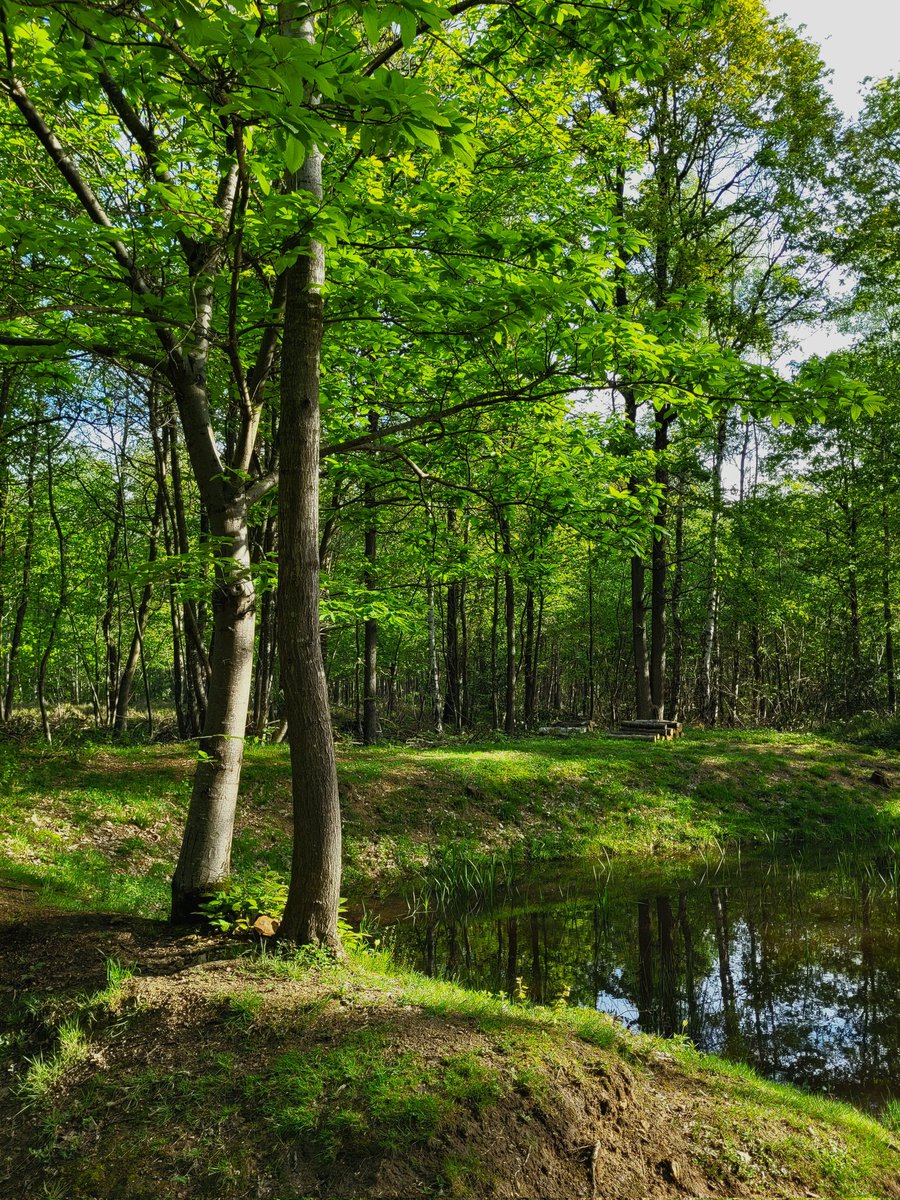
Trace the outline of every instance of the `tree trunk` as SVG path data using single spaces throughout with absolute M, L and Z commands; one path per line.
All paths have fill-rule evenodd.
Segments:
M 279 642 L 282 686 L 290 740 L 294 833 L 290 888 L 278 938 L 290 943 L 322 945 L 337 953 L 341 950 L 337 929 L 341 872 L 341 819 L 335 756 L 320 635 L 319 493 L 320 445 L 319 375 L 323 325 L 324 246 L 310 238 L 296 262 L 286 270 L 285 321 L 282 347 L 279 500 L 280 557 L 279 570 Z M 322 201 L 322 156 L 314 147 L 290 184 Z M 290 5 L 281 6 L 285 31 L 314 43 L 314 16 L 289 17 Z
M 499 571 L 495 568 L 493 575 L 490 641 L 491 695 L 492 729 L 499 729 L 500 725 L 499 694 L 497 672 L 499 641 L 499 588 L 500 578 Z
M 459 642 L 459 615 L 460 583 L 456 579 L 447 585 L 446 600 L 445 631 L 446 638 L 445 645 L 446 681 L 443 720 L 445 725 L 452 725 L 458 733 L 461 727 L 461 680 Z M 450 509 L 447 514 L 447 523 L 448 533 L 453 536 L 456 526 L 456 516 L 454 510 Z
M 596 698 L 595 667 L 595 642 L 594 609 L 593 566 L 592 544 L 588 544 L 588 564 L 587 579 L 588 601 L 588 671 L 589 675 L 588 720 L 593 721 L 595 716 Z
M 196 921 L 199 905 L 212 888 L 230 875 L 230 856 L 249 704 L 255 636 L 255 591 L 250 570 L 249 535 L 246 506 L 242 499 L 223 511 L 210 511 L 211 530 L 217 549 L 213 598 L 213 637 L 206 718 L 199 746 L 199 756 L 180 854 L 172 882 L 171 921 L 181 923 Z
M 525 728 L 530 730 L 533 724 L 534 712 L 535 658 L 534 652 L 535 634 L 534 592 L 530 584 L 526 589 L 526 594 L 524 608 L 524 639 L 523 654 L 524 676 L 523 715 Z
M 666 409 L 657 414 L 654 449 L 656 454 L 655 480 L 660 490 L 657 512 L 654 517 L 654 532 L 651 563 L 651 615 L 650 682 L 652 718 L 662 720 L 665 714 L 666 620 L 667 525 L 669 478 L 667 457 L 669 440 L 669 431 L 673 418 L 670 410 Z
M 118 639 L 113 630 L 116 597 L 118 588 L 117 579 L 118 546 L 124 519 L 123 503 L 124 499 L 122 489 L 117 487 L 112 529 L 106 555 L 106 603 L 101 622 L 105 651 L 105 673 L 103 687 L 106 726 L 111 727 L 114 719 L 116 695 L 119 673 L 119 652 Z
M 150 603 L 152 595 L 152 583 L 148 581 L 144 586 L 135 616 L 135 629 L 126 662 L 119 681 L 116 696 L 113 726 L 114 737 L 121 737 L 127 725 L 127 712 L 137 667 L 141 658 L 144 634 L 148 623 Z M 148 554 L 148 563 L 152 564 L 157 558 L 158 531 L 163 509 L 163 496 L 158 491 L 150 532 Z M 148 719 L 150 712 L 148 695 Z
M 635 685 L 635 710 L 638 719 L 650 719 L 652 714 L 652 704 L 648 658 L 646 625 L 645 586 L 645 570 L 643 556 L 632 555 L 630 564 L 631 578 L 631 608 L 632 648 Z M 623 391 L 625 402 L 626 419 L 636 437 L 637 425 L 637 401 L 634 393 L 630 388 Z M 629 482 L 629 490 L 635 492 L 636 482 L 632 478 Z
M 701 719 L 708 724 L 715 724 L 717 701 L 714 673 L 719 609 L 718 561 L 718 549 L 719 527 L 722 504 L 722 473 L 727 433 L 727 412 L 720 416 L 717 427 L 712 476 L 712 496 L 707 569 L 707 605 L 701 640 L 700 667 L 698 674 L 696 704 Z
M 892 542 L 887 501 L 883 495 L 881 512 L 882 518 L 883 548 L 881 585 L 882 591 L 885 649 L 885 668 L 887 683 L 887 701 L 888 711 L 893 714 L 896 710 L 896 682 L 891 587 Z
M 669 681 L 669 691 L 668 710 L 672 719 L 676 719 L 680 710 L 680 699 L 682 683 L 684 642 L 684 623 L 681 612 L 681 603 L 684 580 L 684 509 L 682 496 L 677 498 L 675 522 L 674 569 L 670 607 L 673 637 L 672 652 L 672 666 Z
M 47 453 L 47 476 L 48 502 L 51 521 L 56 532 L 59 562 L 59 588 L 57 602 L 54 608 L 46 644 L 39 663 L 37 679 L 37 693 L 44 735 L 48 745 L 52 742 L 45 692 L 47 667 L 54 648 L 59 621 L 67 601 L 67 570 L 65 542 L 55 503 L 54 477 L 52 451 L 48 432 Z
M 35 534 L 35 483 L 34 476 L 36 453 L 36 442 L 32 447 L 29 459 L 26 488 L 28 501 L 25 544 L 23 554 L 22 581 L 22 591 L 16 610 L 8 655 L 8 665 L 3 710 L 3 721 L 7 722 L 11 721 L 15 701 L 16 669 L 30 594 L 32 565 Z
M 440 685 L 440 675 L 438 662 L 436 628 L 434 586 L 429 577 L 426 586 L 427 593 L 429 668 L 429 683 L 432 705 L 432 714 L 437 735 L 442 735 L 443 731 L 442 714 L 443 709 Z
M 515 661 L 516 649 L 515 626 L 515 589 L 511 566 L 512 550 L 509 523 L 504 513 L 499 519 L 502 546 L 506 561 L 504 576 L 505 588 L 506 669 L 504 730 L 509 735 L 515 734 L 515 690 L 516 678 Z
M 378 621 L 370 616 L 365 620 L 364 640 L 363 717 L 363 743 L 371 746 L 377 742 L 379 733 L 377 682 Z M 365 535 L 365 557 L 366 565 L 364 584 L 367 592 L 372 593 L 376 586 L 377 538 L 374 491 L 371 484 L 366 484 L 364 491 L 364 504 L 367 516 Z M 375 412 L 369 412 L 369 425 L 372 432 L 378 429 L 378 417 Z

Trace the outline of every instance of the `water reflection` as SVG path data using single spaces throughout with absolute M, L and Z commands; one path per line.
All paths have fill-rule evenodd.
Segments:
M 675 889 L 642 886 L 639 880 L 572 880 L 550 899 L 540 885 L 520 885 L 483 912 L 446 911 L 391 921 L 392 936 L 397 956 L 426 973 L 456 979 L 465 985 L 550 1004 L 559 999 L 611 1013 L 630 1027 L 670 1035 L 683 1032 L 701 1048 L 753 1064 L 765 1075 L 875 1106 L 900 1094 L 900 936 L 898 887 L 861 870 L 790 865 L 731 866 L 683 880 Z

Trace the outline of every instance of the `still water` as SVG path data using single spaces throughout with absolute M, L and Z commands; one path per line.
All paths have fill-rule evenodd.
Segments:
M 397 958 L 416 969 L 472 987 L 548 1003 L 559 1000 L 608 1012 L 631 1029 L 688 1036 L 699 1048 L 754 1065 L 762 1074 L 874 1108 L 900 1095 L 900 900 L 895 858 L 825 863 L 775 862 L 749 865 L 725 861 L 662 884 L 644 880 L 633 869 L 621 878 L 592 871 L 552 881 L 522 880 L 438 905 L 432 897 L 425 912 L 422 898 L 376 906 L 373 914 L 386 930 Z

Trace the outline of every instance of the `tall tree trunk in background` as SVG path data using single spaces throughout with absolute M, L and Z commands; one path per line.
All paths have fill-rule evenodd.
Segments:
M 490 638 L 491 699 L 492 715 L 492 729 L 499 729 L 500 725 L 499 692 L 497 670 L 498 662 L 499 636 L 499 595 L 500 575 L 499 570 L 495 567 L 493 574 L 491 623 Z M 496 558 L 497 551 L 496 535 L 494 549 Z
M 667 458 L 669 441 L 669 432 L 673 417 L 671 410 L 667 408 L 657 414 L 654 447 L 656 456 L 655 481 L 660 491 L 657 511 L 655 515 L 651 556 L 651 640 L 649 669 L 652 717 L 661 721 L 665 714 L 666 629 L 667 522 L 669 497 L 669 471 Z
M 140 601 L 134 614 L 135 626 L 130 647 L 117 689 L 113 723 L 113 732 L 115 737 L 121 737 L 127 727 L 127 713 L 137 667 L 142 655 L 143 638 L 147 628 L 152 590 L 152 584 L 149 580 L 143 587 Z M 157 491 L 154 513 L 150 528 L 148 554 L 148 563 L 152 564 L 157 560 L 159 527 L 161 522 L 164 505 L 162 493 Z M 150 712 L 148 695 L 148 720 Z
M 280 565 L 279 570 L 279 641 L 282 681 L 290 741 L 294 830 L 291 879 L 279 937 L 289 943 L 322 945 L 339 953 L 337 926 L 340 889 L 342 836 L 338 785 L 326 679 L 320 641 L 319 493 L 320 443 L 319 377 L 323 324 L 324 247 L 310 237 L 297 261 L 286 270 L 285 317 L 282 348 L 279 492 Z M 322 156 L 314 147 L 289 184 L 320 202 L 322 198 Z M 284 32 L 314 43 L 315 28 L 313 15 L 293 16 L 306 8 L 285 3 L 280 9 Z
M 881 581 L 884 625 L 885 667 L 887 686 L 887 701 L 888 711 L 893 714 L 896 710 L 896 682 L 891 589 L 892 541 L 887 500 L 883 492 L 881 509 L 883 548 Z
M 15 700 L 16 670 L 30 594 L 33 555 L 35 535 L 35 481 L 34 477 L 37 449 L 36 439 L 32 444 L 28 464 L 26 485 L 27 501 L 26 537 L 23 552 L 22 577 L 22 590 L 16 610 L 9 648 L 8 669 L 3 708 L 3 720 L 8 723 L 12 718 Z
M 594 597 L 593 578 L 593 550 L 592 543 L 588 542 L 588 666 L 589 680 L 588 709 L 588 720 L 593 721 L 595 716 L 596 698 L 595 663 Z
M 680 710 L 680 700 L 682 685 L 684 642 L 684 624 L 681 608 L 681 604 L 684 581 L 684 511 L 683 498 L 679 492 L 676 503 L 674 559 L 674 568 L 670 606 L 672 633 L 672 663 L 669 682 L 668 712 L 673 719 L 678 717 Z
M 277 589 L 270 585 L 262 592 L 258 625 L 257 652 L 253 691 L 252 720 L 251 724 L 255 736 L 260 739 L 264 738 L 268 727 L 275 676 L 277 624 Z M 262 527 L 258 553 L 260 561 L 272 562 L 277 550 L 277 516 L 272 512 L 267 515 Z
M 67 566 L 65 541 L 55 502 L 54 473 L 50 435 L 48 431 L 47 450 L 47 483 L 49 512 L 56 535 L 59 564 L 59 587 L 57 599 L 51 618 L 51 623 L 45 647 L 40 659 L 37 677 L 37 693 L 44 735 L 48 745 L 52 742 L 45 691 L 47 669 L 54 647 L 60 619 L 68 598 L 67 579 Z
M 504 731 L 509 735 L 515 734 L 516 647 L 515 626 L 516 622 L 515 589 L 511 566 L 512 546 L 508 519 L 504 513 L 498 518 L 503 551 L 506 560 L 504 573 L 505 591 L 506 670 Z
M 115 606 L 118 587 L 117 579 L 118 549 L 124 517 L 123 503 L 124 499 L 121 488 L 117 488 L 112 529 L 106 555 L 106 603 L 101 622 L 105 651 L 105 671 L 103 683 L 103 693 L 106 725 L 111 728 L 114 718 L 116 693 L 119 674 L 119 657 L 118 638 L 113 629 L 115 614 Z
M 850 636 L 851 668 L 848 692 L 848 708 L 851 715 L 860 708 L 863 676 L 862 662 L 858 567 L 859 558 L 858 533 L 858 516 L 855 503 L 852 499 L 847 502 L 849 562 L 847 580 L 847 589 L 850 620 Z
M 429 683 L 432 713 L 436 733 L 440 736 L 443 732 L 443 707 L 440 686 L 440 674 L 438 660 L 436 626 L 434 585 L 429 577 L 426 584 L 427 598 L 429 668 Z
M 379 733 L 377 682 L 378 620 L 369 615 L 365 620 L 364 635 L 363 711 L 362 731 L 364 744 L 372 745 L 377 742 Z M 377 542 L 376 511 L 374 489 L 368 482 L 364 488 L 364 505 L 366 516 L 364 551 L 366 567 L 364 577 L 364 587 L 371 594 L 376 588 Z M 374 433 L 378 426 L 378 416 L 374 411 L 369 413 L 369 427 Z
M 652 718 L 652 704 L 647 643 L 645 589 L 645 569 L 643 557 L 633 553 L 630 563 L 631 585 L 631 637 L 635 687 L 635 707 L 637 718 L 642 720 Z M 624 390 L 626 420 L 637 435 L 637 403 L 633 390 Z M 636 492 L 636 484 L 632 478 L 629 482 L 629 491 Z
M 452 725 L 458 732 L 461 726 L 461 679 L 459 645 L 459 625 L 460 583 L 456 579 L 448 583 L 446 595 L 445 632 L 445 649 L 446 681 L 443 720 L 445 725 Z M 456 529 L 456 514 L 452 508 L 447 511 L 447 525 L 448 533 L 452 539 Z
M 700 660 L 697 684 L 696 706 L 701 720 L 708 724 L 714 724 L 717 706 L 714 672 L 719 611 L 718 548 L 719 529 L 722 506 L 722 474 L 727 435 L 727 413 L 722 413 L 717 425 L 712 474 L 712 498 L 707 566 L 707 598 L 706 613 L 701 638 Z
M 651 715 L 651 697 L 647 646 L 645 596 L 645 575 L 643 557 L 633 554 L 630 565 L 631 585 L 631 640 L 635 690 L 635 712 L 638 719 L 648 719 Z M 615 267 L 615 307 L 621 313 L 626 316 L 628 304 L 624 262 L 628 256 L 623 246 L 619 248 L 622 264 Z M 626 175 L 624 163 L 616 167 L 615 192 L 615 209 L 620 228 L 624 229 Z M 637 443 L 637 400 L 633 389 L 627 386 L 620 389 L 625 403 L 625 416 Z M 607 102 L 611 116 L 616 117 L 618 112 L 617 97 L 613 91 Z M 636 481 L 632 477 L 629 481 L 629 491 L 636 492 Z
M 472 723 L 472 690 L 469 685 L 469 624 L 467 604 L 469 586 L 467 578 L 463 576 L 460 581 L 460 731 Z M 462 540 L 464 562 L 468 563 L 469 529 L 469 520 L 468 515 L 463 519 Z
M 174 527 L 174 514 L 166 478 L 169 455 L 168 439 L 171 435 L 170 423 L 161 419 L 161 414 L 155 402 L 155 389 L 150 385 L 150 428 L 154 451 L 157 494 L 163 498 L 162 525 L 163 550 L 168 560 L 176 553 L 177 533 Z M 173 653 L 172 672 L 172 692 L 179 738 L 186 741 L 192 734 L 188 708 L 186 702 L 188 685 L 184 665 L 183 635 L 182 618 L 174 581 L 170 576 L 167 588 Z
M 523 716 L 525 728 L 532 729 L 534 714 L 534 692 L 536 680 L 535 641 L 535 610 L 533 589 L 529 583 L 526 589 L 524 608 L 524 636 L 523 655 L 524 677 Z
M 185 695 L 185 709 L 189 717 L 192 738 L 198 736 L 205 726 L 207 697 L 211 668 L 205 645 L 199 627 L 197 601 L 192 597 L 186 596 L 182 598 L 181 627 L 184 632 L 188 690 Z M 176 555 L 187 556 L 190 551 L 184 496 L 184 487 L 178 443 L 177 428 L 173 422 L 168 440 L 169 464 L 171 479 L 171 506 L 173 539 Z

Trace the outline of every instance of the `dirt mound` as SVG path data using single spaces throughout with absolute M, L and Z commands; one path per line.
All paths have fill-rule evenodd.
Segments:
M 223 945 L 140 920 L 43 913 L 0 930 L 6 1016 L 0 1097 L 0 1197 L 65 1196 L 67 1200 L 298 1200 L 302 1197 L 411 1197 L 436 1195 L 633 1200 L 655 1197 L 858 1195 L 876 1178 L 880 1196 L 900 1196 L 897 1177 L 878 1165 L 860 1166 L 848 1133 L 786 1106 L 761 1121 L 748 1107 L 752 1087 L 686 1064 L 649 1039 L 632 1038 L 601 1019 L 574 1027 L 568 1015 L 524 1008 L 429 981 L 391 977 L 359 962 L 339 967 L 313 955 L 302 961 L 250 957 L 201 961 Z M 829 1146 L 830 1175 L 821 1170 L 808 1146 Z M 108 958 L 133 964 L 133 979 L 106 970 Z

